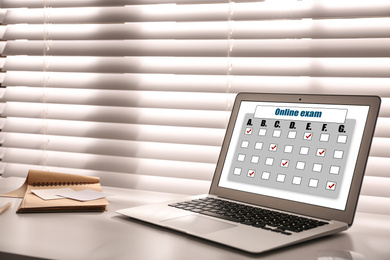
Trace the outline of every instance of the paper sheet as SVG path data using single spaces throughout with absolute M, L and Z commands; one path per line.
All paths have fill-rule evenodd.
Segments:
M 37 189 L 31 190 L 34 194 L 41 198 L 45 200 L 62 199 L 65 197 L 59 196 L 58 195 L 59 193 L 64 192 L 70 192 L 74 191 L 70 188 L 62 188 L 58 189 Z
M 74 191 L 73 189 L 69 188 L 62 188 L 60 189 L 39 189 L 31 190 L 34 194 L 45 200 L 62 199 L 67 198 L 82 201 L 87 201 L 94 200 L 106 197 L 109 195 L 107 194 L 102 192 L 96 191 L 89 189 L 87 189 L 79 191 Z
M 84 189 L 86 190 L 77 191 L 70 190 L 72 191 L 66 191 L 58 193 L 57 195 L 67 198 L 82 201 L 87 201 L 94 200 L 106 197 L 109 195 L 107 194 L 102 192 L 96 191 L 90 189 Z

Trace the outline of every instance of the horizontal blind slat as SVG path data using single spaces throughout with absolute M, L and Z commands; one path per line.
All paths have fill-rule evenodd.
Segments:
M 3 86 L 21 86 L 42 87 L 47 86 L 51 88 L 90 89 L 132 90 L 157 91 L 177 91 L 202 92 L 209 93 L 211 92 L 224 93 L 227 85 L 227 80 L 225 75 L 188 75 L 166 74 L 150 74 L 152 73 L 136 74 L 104 73 L 82 73 L 60 72 L 22 71 L 8 71 L 5 73 L 0 73 L 0 76 L 4 74 L 4 78 L 2 82 Z
M 4 92 L 0 101 L 4 100 L 10 102 L 34 102 L 39 103 L 43 101 L 48 104 L 70 104 L 102 106 L 137 107 L 150 108 L 163 108 L 209 110 L 214 110 L 225 111 L 227 103 L 233 101 L 235 96 L 234 94 L 228 94 L 184 92 L 144 91 L 106 90 L 78 89 L 43 88 L 21 87 L 7 87 Z
M 22 7 L 33 8 L 42 8 L 46 6 L 49 7 L 65 7 L 70 6 L 74 7 L 79 6 L 77 7 L 96 6 L 114 6 L 121 5 L 130 4 L 135 0 L 109 0 L 111 1 L 103 0 L 78 0 L 76 4 L 75 1 L 70 1 L 71 3 L 68 1 L 58 0 L 52 0 L 48 1 L 42 0 L 17 0 L 19 1 L 11 0 L 1 0 L 0 5 L 1 8 L 18 8 Z M 152 0 L 145 0 L 150 1 Z
M 390 58 L 381 57 L 379 58 L 298 58 L 255 58 L 250 57 L 246 58 L 230 58 L 231 68 L 231 75 L 253 75 L 286 76 L 297 76 L 320 77 L 390 77 Z
M 138 108 L 116 107 L 88 106 L 78 105 L 56 104 L 46 104 L 19 102 L 8 102 L 3 111 L 2 116 L 11 117 L 17 117 L 40 118 L 68 120 L 120 123 L 162 125 L 200 127 L 221 128 L 226 128 L 226 119 L 230 113 L 226 111 L 181 110 L 169 109 Z
M 45 83 L 48 87 L 59 88 L 108 89 L 127 90 L 182 91 L 197 92 L 211 92 L 224 93 L 227 85 L 227 80 L 226 75 L 201 75 L 143 74 L 91 73 L 49 72 L 9 71 L 5 74 L 3 86 L 22 86 L 43 87 Z M 244 76 L 230 75 L 229 79 L 231 86 L 230 93 L 245 92 L 275 92 L 276 87 L 281 92 L 313 93 L 334 94 L 351 94 L 350 89 L 353 88 L 355 94 L 374 94 L 382 97 L 382 107 L 387 107 L 386 97 L 390 97 L 390 93 L 388 87 L 390 83 L 390 78 L 366 78 L 358 77 L 354 78 L 342 77 L 293 77 L 283 76 L 279 77 L 275 76 Z M 388 110 L 382 110 L 382 114 Z M 386 116 L 390 117 L 390 113 Z
M 374 135 L 376 137 L 383 137 L 390 138 L 390 118 L 386 117 L 386 118 L 383 117 L 379 117 L 377 121 L 376 127 Z
M 147 23 L 111 24 L 96 24 L 52 25 L 8 25 L 5 29 L 3 39 L 8 40 L 26 39 L 31 40 L 43 40 L 45 36 L 49 40 L 106 40 L 145 39 L 227 39 L 227 25 L 223 22 L 203 22 L 193 23 L 159 22 L 149 22 Z
M 295 93 L 306 93 L 329 94 L 340 94 L 351 95 L 351 89 L 353 89 L 353 94 L 370 95 L 376 94 L 381 96 L 384 98 L 390 97 L 388 86 L 390 82 L 390 78 L 353 78 L 331 77 L 267 77 L 245 76 L 229 76 L 231 85 L 230 91 L 235 93 L 242 92 L 259 92 L 275 93 L 276 87 L 278 92 Z M 390 106 L 390 102 L 383 98 L 381 107 L 385 108 L 380 111 L 380 116 L 390 117 L 390 110 L 386 109 Z
M 46 135 L 11 133 L 0 133 L 0 139 L 2 142 L 2 147 L 9 148 L 17 148 L 39 150 L 60 152 L 75 153 L 124 157 L 132 157 L 148 159 L 171 160 L 188 162 L 211 163 L 215 164 L 219 153 L 219 146 L 194 145 L 147 142 L 130 141 L 107 139 L 100 139 L 80 137 L 73 137 Z
M 112 40 L 104 41 L 51 41 L 46 44 L 42 41 L 8 41 L 3 52 L 4 55 L 43 55 L 44 50 L 46 50 L 46 55 L 61 56 L 166 56 L 220 57 L 225 57 L 228 44 L 228 40 L 122 40 L 118 41 Z M 390 39 L 384 38 L 372 38 L 370 39 L 287 39 L 265 40 L 234 40 L 232 46 L 231 57 L 383 57 L 387 52 L 390 56 Z
M 86 122 L 61 120 L 26 118 L 20 118 L 8 117 L 3 123 L 2 131 L 9 133 L 43 134 L 80 137 L 125 140 L 130 140 L 152 142 L 157 142 L 200 145 L 215 146 L 220 146 L 222 142 L 226 129 L 173 126 L 161 126 L 153 125 L 131 124 L 103 123 L 99 122 Z
M 8 10 L 3 20 L 3 24 L 28 23 L 52 23 L 113 23 L 136 22 L 183 21 L 205 21 L 209 20 L 214 21 L 227 20 L 229 4 L 211 4 L 203 5 L 199 4 L 189 5 L 158 5 L 138 5 L 122 7 L 93 7 L 80 9 L 78 8 L 53 8 L 49 10 L 39 9 L 17 10 Z
M 378 157 L 370 156 L 368 159 L 367 166 L 365 174 L 366 176 L 383 177 L 388 177 L 388 172 L 386 171 L 384 171 L 384 169 L 388 169 L 390 166 L 390 162 L 388 158 L 384 157 Z
M 369 39 L 298 39 L 276 40 L 234 40 L 232 50 L 229 56 L 236 57 L 383 57 L 383 54 L 390 53 L 390 39 L 384 38 Z
M 390 158 L 390 148 L 389 150 L 390 144 L 390 138 L 375 137 L 373 140 L 371 147 L 370 155 L 378 157 L 383 157 Z
M 371 196 L 360 195 L 357 211 L 361 212 L 365 212 L 373 214 L 377 214 L 390 215 L 390 198 Z
M 212 3 L 210 4 L 194 4 L 172 5 L 157 4 L 155 5 L 138 5 L 122 7 L 91 7 L 80 10 L 76 8 L 52 8 L 48 11 L 46 17 L 43 9 L 8 10 L 3 20 L 4 24 L 21 23 L 43 23 L 45 16 L 48 23 L 111 23 L 153 21 L 209 21 L 228 20 L 229 8 L 229 3 Z M 312 18 L 367 17 L 387 17 L 390 10 L 390 4 L 386 1 L 381 0 L 369 1 L 354 1 L 354 5 L 350 5 L 348 0 L 342 1 L 329 1 L 316 3 L 316 1 L 302 1 L 287 3 L 282 5 L 267 1 L 263 2 L 249 3 L 235 3 L 232 15 L 231 20 L 247 20 L 292 19 Z
M 365 176 L 364 179 L 361 191 L 361 195 L 381 197 L 390 198 L 390 188 L 389 190 L 390 182 L 390 178 L 386 177 Z
M 358 57 L 348 58 L 320 57 L 322 58 L 304 57 L 293 57 L 289 58 L 281 57 L 267 57 L 259 58 L 249 57 L 245 58 L 239 57 L 233 57 L 228 59 L 220 57 L 110 57 L 66 57 L 54 56 L 46 58 L 30 56 L 23 58 L 20 56 L 10 56 L 5 59 L 3 69 L 7 71 L 10 76 L 6 75 L 5 82 L 7 82 L 9 76 L 12 80 L 12 71 L 41 71 L 45 67 L 46 73 L 55 72 L 111 73 L 154 74 L 184 74 L 204 76 L 205 75 L 226 75 L 226 71 L 229 62 L 231 65 L 231 76 L 270 76 L 323 77 L 354 77 L 363 78 L 367 77 L 390 78 L 390 73 L 388 69 L 390 65 L 390 57 L 380 57 L 374 58 L 370 57 L 362 58 Z M 54 81 L 61 75 L 66 76 L 70 74 L 59 74 L 51 74 Z M 89 77 L 94 75 L 75 74 L 75 78 Z M 118 75 L 118 81 L 123 77 L 129 80 L 130 75 Z M 15 76 L 13 79 L 17 81 L 23 82 L 23 80 Z M 109 77 L 111 76 L 98 75 L 96 76 Z M 40 74 L 44 77 L 49 75 Z M 26 76 L 33 75 L 27 73 Z M 35 74 L 35 78 L 39 74 Z
M 1 0 L 1 4 L 0 7 L 5 8 L 17 8 L 24 7 L 33 8 L 54 7 L 85 7 L 108 6 L 135 5 L 160 4 L 169 4 L 176 3 L 179 1 L 171 0 L 107 0 L 80 0 L 76 1 L 62 0 L 49 0 L 51 1 L 43 0 Z M 203 3 L 207 3 L 211 0 L 180 0 L 181 4 Z M 213 0 L 212 3 L 224 3 L 228 2 L 228 0 Z M 235 2 L 247 2 L 256 1 L 258 0 L 235 0 Z
M 212 22 L 205 22 L 158 22 L 115 24 L 62 24 L 36 25 L 32 24 L 3 26 L 4 31 L 3 40 L 15 40 L 19 39 L 38 40 L 43 40 L 45 36 L 49 40 L 103 40 L 126 39 L 226 39 L 229 27 L 227 23 L 218 21 Z M 338 38 L 386 38 L 390 37 L 389 27 L 390 25 L 390 18 L 353 18 L 349 19 L 296 20 L 254 21 L 234 21 L 230 26 L 231 34 L 230 39 L 270 39 L 303 38 L 323 39 Z
M 387 17 L 390 10 L 390 3 L 382 0 L 366 1 L 365 0 L 355 1 L 352 6 L 348 0 L 342 0 L 338 1 L 333 0 L 331 1 L 294 1 L 281 3 L 270 1 L 252 3 L 243 3 L 234 5 L 234 12 L 232 13 L 231 20 L 256 20 L 261 19 L 268 20 L 268 19 L 272 20 L 276 19 L 280 20 L 284 19 L 317 18 L 337 18 L 341 17 L 345 18 L 352 17 Z
M 200 41 L 188 40 L 121 40 L 116 41 L 110 40 L 104 41 L 51 41 L 46 45 L 44 41 L 8 41 L 3 53 L 5 55 L 43 55 L 44 50 L 46 50 L 46 55 L 65 56 L 117 56 L 121 57 L 128 56 L 180 56 L 221 57 L 226 56 L 226 50 L 227 42 L 223 40 L 204 40 Z
M 227 63 L 226 59 L 221 57 L 215 58 L 189 57 L 99 57 L 83 57 L 71 56 L 57 57 L 59 56 L 39 57 L 29 56 L 25 57 L 19 56 L 8 56 L 2 69 L 9 71 L 15 70 L 30 71 L 67 72 L 89 72 L 112 73 L 158 73 L 181 74 L 226 75 Z
M 266 39 L 301 38 L 324 39 L 341 38 L 339 39 L 352 38 L 374 38 L 389 37 L 390 33 L 388 29 L 389 27 L 390 19 L 386 17 L 374 18 L 360 18 L 354 17 L 349 19 L 325 19 L 312 20 L 308 19 L 292 20 L 285 20 L 247 21 L 233 21 L 231 28 L 231 39 Z

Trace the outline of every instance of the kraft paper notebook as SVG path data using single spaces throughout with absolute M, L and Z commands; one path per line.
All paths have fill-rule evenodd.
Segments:
M 48 200 L 44 200 L 33 193 L 32 190 L 70 188 L 75 191 L 79 191 L 88 189 L 101 192 L 102 190 L 100 183 L 100 179 L 97 177 L 68 174 L 33 170 L 29 170 L 29 172 L 25 182 L 20 188 L 14 191 L 1 195 L 3 197 L 10 197 L 23 198 L 23 199 L 16 213 L 45 212 L 63 212 L 86 211 L 105 211 L 108 204 L 107 198 L 103 198 L 87 201 L 79 201 L 67 198 Z

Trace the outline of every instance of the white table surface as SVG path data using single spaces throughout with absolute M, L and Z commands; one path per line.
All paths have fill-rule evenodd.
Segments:
M 179 198 L 183 195 L 138 190 L 103 187 L 104 192 L 112 194 L 108 199 L 110 204 L 106 213 L 49 213 L 15 214 L 16 210 L 20 203 L 21 199 L 0 197 L 0 206 L 13 201 L 12 207 L 0 215 L 0 259 L 32 259 L 36 258 L 61 259 L 134 259 L 146 260 L 153 259 L 186 260 L 197 259 L 201 260 L 210 259 L 216 260 L 243 259 L 316 259 L 322 260 L 363 259 L 372 260 L 390 259 L 390 216 L 357 212 L 354 224 L 349 230 L 335 235 L 292 246 L 265 254 L 249 254 L 210 242 L 117 215 L 116 210 L 144 204 Z M 16 189 L 25 181 L 21 178 L 0 178 L 0 194 Z

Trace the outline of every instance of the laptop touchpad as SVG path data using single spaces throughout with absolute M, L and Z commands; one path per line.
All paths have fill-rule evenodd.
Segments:
M 193 233 L 202 234 L 206 234 L 234 227 L 238 226 L 237 225 L 226 223 L 221 221 L 215 220 L 200 216 L 196 215 L 190 215 L 188 216 L 180 217 L 161 221 L 161 223 L 171 228 L 186 232 Z

